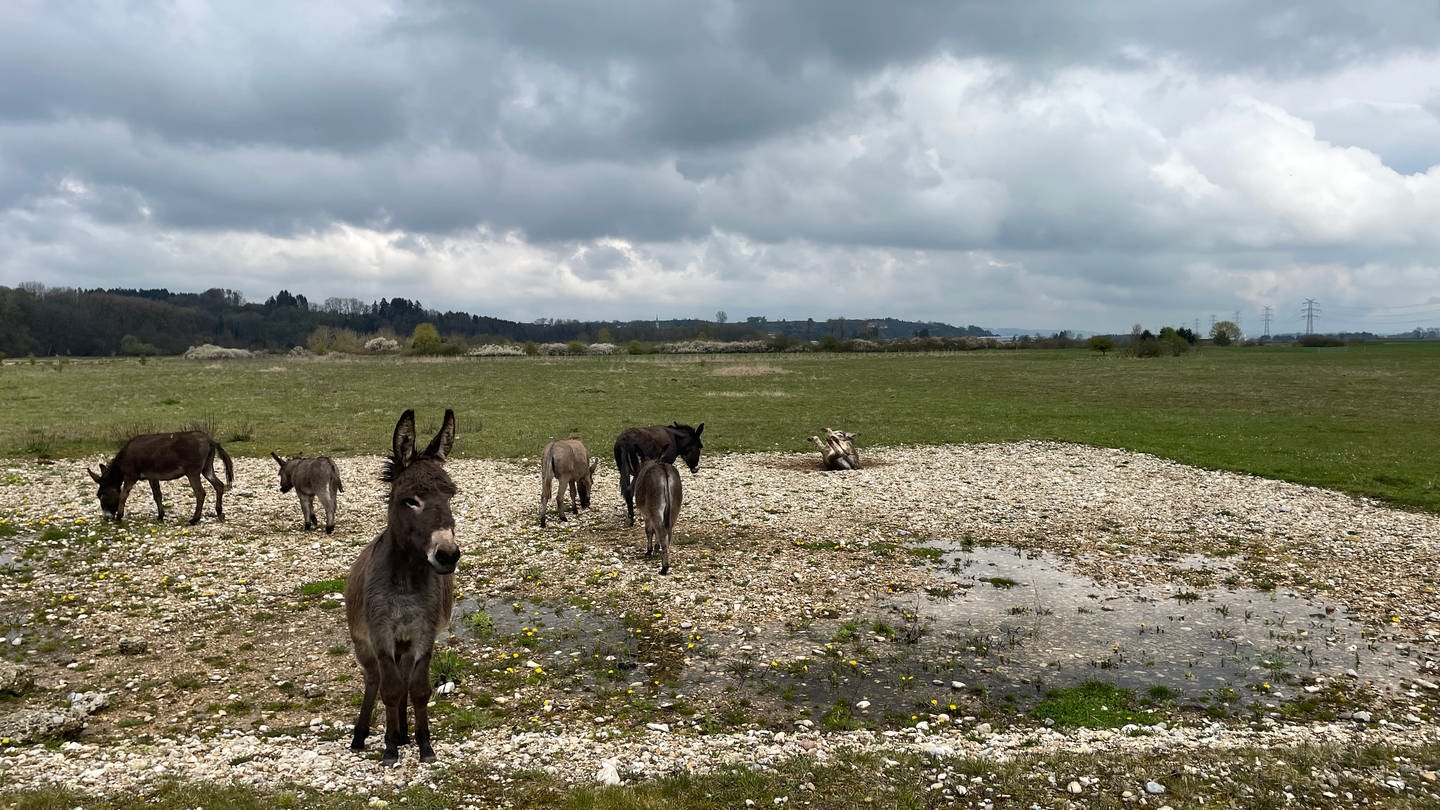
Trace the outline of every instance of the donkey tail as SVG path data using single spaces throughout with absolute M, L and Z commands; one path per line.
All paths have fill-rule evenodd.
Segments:
M 634 447 L 618 441 L 614 448 L 614 456 L 622 488 L 626 487 L 637 471 L 639 464 L 638 453 Z
M 665 475 L 661 476 L 662 486 L 662 496 L 660 500 L 660 512 L 661 524 L 667 531 L 673 529 L 675 518 L 673 506 L 674 502 L 674 495 L 672 491 L 672 478 L 673 468 L 664 471 Z
M 234 481 L 234 468 L 232 460 L 230 456 L 219 443 L 212 440 L 212 446 L 214 451 L 222 460 L 226 474 L 225 481 L 227 485 L 233 485 Z

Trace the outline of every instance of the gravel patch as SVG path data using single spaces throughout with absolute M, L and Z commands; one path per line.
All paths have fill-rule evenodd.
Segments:
M 440 763 L 422 767 L 408 751 L 393 770 L 346 750 L 358 682 L 338 597 L 325 583 L 344 576 L 358 549 L 381 529 L 384 493 L 378 457 L 336 458 L 345 482 L 334 535 L 302 530 L 298 502 L 279 493 L 273 461 L 239 458 L 225 522 L 156 523 L 148 492 L 137 487 L 122 525 L 102 525 L 85 466 L 98 460 L 0 463 L 0 619 L 6 658 L 25 664 L 35 686 L 0 702 L 0 714 L 63 707 L 70 693 L 105 693 L 109 701 L 77 736 L 57 746 L 0 742 L 0 781 L 13 786 L 59 784 L 97 792 L 123 791 L 162 779 L 230 780 L 261 786 L 293 784 L 365 794 L 438 780 L 453 763 L 482 763 L 496 778 L 534 768 L 568 781 L 593 782 L 608 759 L 626 780 L 742 762 L 762 765 L 797 756 L 828 758 L 845 749 L 1004 759 L 1020 752 L 1174 752 L 1310 744 L 1432 745 L 1440 735 L 1431 721 L 1440 615 L 1432 574 L 1440 568 L 1440 518 L 1306 486 L 1190 467 L 1141 454 L 1066 444 L 1028 443 L 864 449 L 859 472 L 821 472 L 817 454 L 760 453 L 705 456 L 699 475 L 683 474 L 685 497 L 670 576 L 642 556 L 643 529 L 626 527 L 612 467 L 601 466 L 591 510 L 540 530 L 537 459 L 451 461 L 462 562 L 456 584 L 473 605 L 560 606 L 616 622 L 615 658 L 639 664 L 612 677 L 595 648 L 559 641 L 531 649 L 518 634 L 501 638 L 463 632 L 441 645 L 473 663 L 472 670 L 442 697 L 433 724 Z M 1406 659 L 1390 681 L 1347 685 L 1345 717 L 1292 723 L 1279 713 L 1115 731 L 1062 730 L 1018 722 L 996 729 L 973 711 L 975 701 L 844 731 L 773 711 L 714 728 L 698 721 L 726 709 L 728 674 L 822 662 L 813 631 L 946 582 L 913 548 L 940 539 L 1045 551 L 1099 584 L 1185 584 L 1195 554 L 1232 560 L 1226 581 L 1195 586 L 1286 590 L 1347 613 Z M 166 484 L 167 510 L 189 515 L 188 486 Z M 678 687 L 662 676 L 700 669 L 713 675 Z M 627 709 L 627 691 L 646 696 L 650 712 Z M 485 712 L 485 722 L 459 722 L 461 706 Z

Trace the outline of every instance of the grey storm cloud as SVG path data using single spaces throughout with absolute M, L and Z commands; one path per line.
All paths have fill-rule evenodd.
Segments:
M 988 324 L 1126 330 L 1132 321 L 1188 320 L 1200 311 L 1280 306 L 1327 293 L 1357 328 L 1417 294 L 1411 286 L 1437 267 L 1433 223 L 1440 214 L 1440 15 L 1434 4 L 1403 2 L 939 2 L 613 2 L 49 3 L 27 0 L 0 8 L 0 284 L 234 287 L 261 298 L 276 279 L 321 300 L 328 294 L 406 295 L 505 318 L 732 314 L 792 317 L 874 314 Z M 1440 323 L 1440 306 L 1406 311 Z

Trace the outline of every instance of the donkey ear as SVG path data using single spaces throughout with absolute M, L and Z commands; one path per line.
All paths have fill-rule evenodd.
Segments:
M 282 467 L 284 466 L 284 460 L 280 457 L 273 451 L 270 454 L 273 459 Z
M 704 427 L 704 423 L 702 421 L 696 428 L 694 432 L 697 439 L 703 431 Z
M 87 466 L 86 471 L 95 482 L 98 483 L 101 481 L 101 476 L 90 470 Z M 101 467 L 102 473 L 104 469 L 104 466 L 102 463 Z
M 454 411 L 448 408 L 445 413 L 443 422 L 441 427 L 426 449 L 424 455 L 436 458 L 443 462 L 448 456 L 453 446 L 456 430 Z
M 416 441 L 415 434 L 414 409 L 407 409 L 397 422 L 392 441 L 392 458 L 401 469 L 413 460 Z

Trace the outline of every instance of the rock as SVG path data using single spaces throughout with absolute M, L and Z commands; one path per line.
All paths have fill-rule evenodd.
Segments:
M 1146 782 L 1145 789 L 1146 793 L 1152 795 L 1159 795 L 1165 793 L 1166 789 L 1164 785 L 1152 780 Z
M 1077 781 L 1071 780 L 1067 786 L 1067 791 L 1072 794 L 1079 794 L 1083 792 L 1083 786 Z
M 80 732 L 85 726 L 89 716 L 108 705 L 109 695 L 103 692 L 71 693 L 69 707 L 58 709 L 25 709 L 0 718 L 0 738 L 8 739 L 14 744 L 27 744 L 63 737 Z
M 33 685 L 33 677 L 29 668 L 23 665 L 8 662 L 0 660 L 0 693 L 6 693 L 18 695 L 27 692 Z
M 118 640 L 117 651 L 123 655 L 139 655 L 148 653 L 150 649 L 149 641 L 142 637 L 125 637 Z

